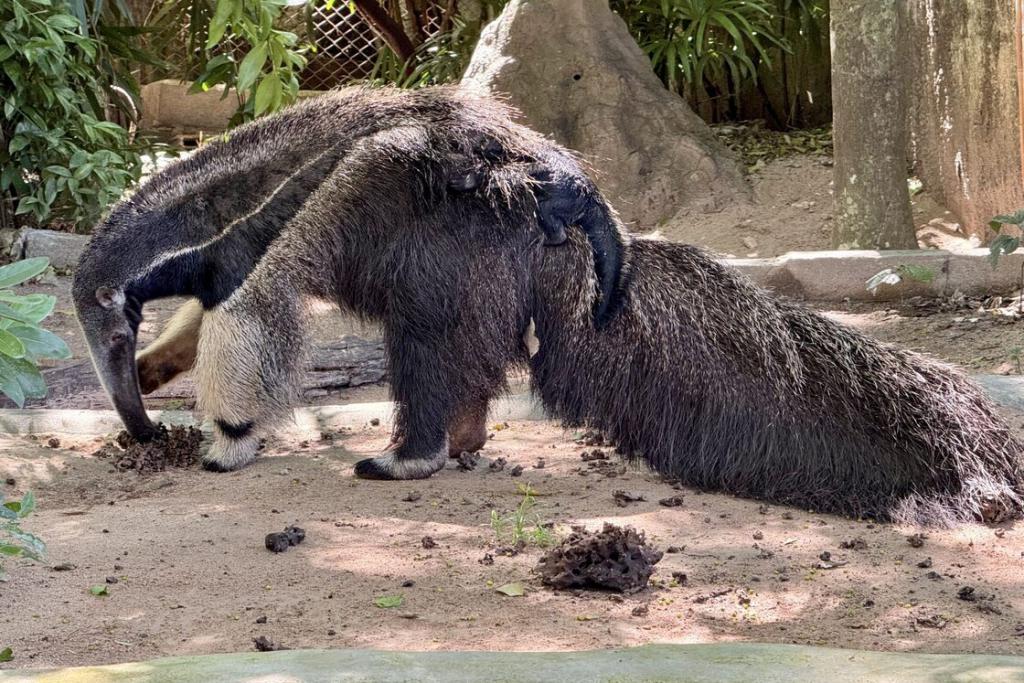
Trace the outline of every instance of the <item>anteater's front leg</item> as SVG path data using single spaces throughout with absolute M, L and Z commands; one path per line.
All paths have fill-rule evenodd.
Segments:
M 457 368 L 445 361 L 449 355 L 448 342 L 443 334 L 432 334 L 423 330 L 406 330 L 388 330 L 387 339 L 392 394 L 396 404 L 395 440 L 384 455 L 358 462 L 355 468 L 356 476 L 371 479 L 424 479 L 444 467 L 448 457 L 448 425 L 457 415 L 462 384 Z
M 290 299 L 278 296 L 270 299 L 260 295 L 242 295 L 205 312 L 200 333 L 198 354 L 194 372 L 199 407 L 213 424 L 215 441 L 203 460 L 204 468 L 215 471 L 227 471 L 239 469 L 253 461 L 259 446 L 259 438 L 289 414 L 303 368 L 303 345 L 301 321 L 295 296 Z

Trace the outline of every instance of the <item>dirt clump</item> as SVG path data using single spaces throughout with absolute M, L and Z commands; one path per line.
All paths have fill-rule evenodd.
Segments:
M 283 532 L 278 532 L 267 534 L 265 538 L 265 547 L 269 550 L 275 553 L 285 552 L 291 546 L 297 545 L 303 541 L 305 537 L 305 530 L 299 527 L 294 526 L 290 526 L 285 528 Z
M 255 649 L 260 652 L 267 652 L 272 651 L 287 650 L 288 648 L 277 644 L 265 636 L 258 636 L 253 638 L 253 641 Z
M 109 458 L 118 471 L 136 470 L 139 474 L 164 471 L 169 468 L 186 468 L 194 466 L 199 460 L 201 443 L 203 438 L 201 431 L 197 428 L 175 425 L 168 427 L 161 423 L 157 425 L 157 434 L 151 441 L 139 442 L 125 431 L 121 431 L 112 443 L 106 444 L 95 454 L 99 457 Z
M 537 568 L 544 584 L 556 588 L 601 588 L 627 593 L 639 591 L 646 587 L 656 564 L 661 560 L 663 553 L 647 545 L 643 532 L 630 527 L 619 527 L 605 522 L 603 529 L 598 532 L 576 530 L 542 557 Z

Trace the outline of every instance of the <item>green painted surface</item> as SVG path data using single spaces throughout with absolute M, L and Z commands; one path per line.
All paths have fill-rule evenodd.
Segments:
M 654 645 L 618 650 L 549 653 L 437 652 L 422 653 L 357 650 L 302 650 L 164 658 L 147 662 L 43 671 L 0 671 L 0 683 L 212 683 L 231 681 L 254 683 L 331 683 L 365 682 L 454 683 L 482 681 L 490 683 L 614 683 L 676 682 L 697 683 L 807 683 L 860 682 L 866 683 L 981 682 L 1003 683 L 1024 682 L 1024 657 L 993 655 L 939 655 L 884 653 L 785 645 L 733 643 L 698 645 Z

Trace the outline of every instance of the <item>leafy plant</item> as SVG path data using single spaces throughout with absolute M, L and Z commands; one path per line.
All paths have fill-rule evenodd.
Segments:
M 1000 255 L 1013 253 L 1020 247 L 1021 237 L 1004 234 L 1001 232 L 1004 226 L 1009 225 L 1013 226 L 1024 232 L 1024 210 L 1020 210 L 1013 214 L 996 216 L 989 222 L 989 226 L 997 235 L 990 245 L 990 259 L 993 266 L 997 265 Z
M 40 359 L 59 359 L 71 357 L 70 351 L 64 341 L 52 333 L 40 327 L 40 323 L 52 312 L 56 302 L 55 296 L 40 293 L 19 295 L 12 292 L 13 287 L 43 272 L 48 265 L 48 258 L 39 257 L 16 262 L 0 267 L 0 391 L 21 407 L 27 398 L 43 398 L 47 392 L 45 382 L 36 364 Z
M 614 0 L 612 6 L 625 20 L 640 45 L 649 55 L 654 69 L 671 90 L 682 92 L 687 88 L 708 89 L 714 94 L 733 94 L 743 81 L 757 81 L 758 62 L 771 66 L 771 47 L 787 49 L 787 44 L 777 31 L 773 18 L 774 4 L 768 0 Z
M 893 268 L 886 268 L 872 276 L 866 283 L 866 289 L 874 295 L 882 285 L 894 286 L 906 279 L 926 283 L 933 281 L 936 274 L 931 267 L 908 264 L 901 264 Z
M 387 609 L 398 607 L 402 605 L 404 600 L 403 596 L 399 594 L 400 595 L 386 595 L 375 598 L 374 603 L 378 608 Z
M 35 499 L 31 492 L 26 492 L 20 500 L 4 501 L 4 494 L 0 491 L 0 557 L 27 557 L 40 562 L 45 551 L 45 544 L 36 536 L 23 530 L 20 525 L 20 521 L 32 513 L 35 508 Z M 3 568 L 0 564 L 0 581 L 4 576 Z
M 296 100 L 299 92 L 298 74 L 307 65 L 305 54 L 315 48 L 309 43 L 300 43 L 298 35 L 275 27 L 287 6 L 295 4 L 282 0 L 216 0 L 211 13 L 196 10 L 202 3 L 186 3 L 176 0 L 167 5 L 164 13 L 158 15 L 156 21 L 165 23 L 172 14 L 188 11 L 190 15 L 190 43 L 196 46 L 205 35 L 205 43 L 197 55 L 201 71 L 191 88 L 191 92 L 205 92 L 217 85 L 225 85 L 224 97 L 234 94 L 238 101 L 238 109 L 229 123 L 233 126 L 280 109 Z
M 542 521 L 540 517 L 534 510 L 536 491 L 527 484 L 520 486 L 518 490 L 523 494 L 523 499 L 515 509 L 503 515 L 492 508 L 490 518 L 490 524 L 500 542 L 516 545 L 520 543 L 531 544 L 541 547 L 546 547 L 552 544 L 554 540 L 554 534 Z
M 62 0 L 12 0 L 0 4 L 0 93 L 0 193 L 14 197 L 16 215 L 25 215 L 40 223 L 53 217 L 76 224 L 89 224 L 140 175 L 140 159 L 124 128 L 105 120 L 103 96 L 106 85 L 100 60 L 100 43 L 83 34 L 83 26 Z

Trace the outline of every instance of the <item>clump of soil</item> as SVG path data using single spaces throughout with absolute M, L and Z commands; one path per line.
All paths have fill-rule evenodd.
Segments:
M 627 593 L 639 591 L 646 587 L 655 565 L 661 560 L 663 553 L 647 545 L 644 534 L 628 526 L 624 528 L 607 523 L 600 532 L 575 531 L 542 557 L 537 568 L 544 584 L 556 588 L 602 588 Z
M 100 457 L 106 457 L 111 459 L 115 468 L 121 471 L 133 470 L 142 473 L 163 471 L 171 467 L 186 468 L 194 466 L 199 460 L 202 432 L 194 427 L 174 426 L 168 427 L 159 422 L 157 436 L 149 442 L 139 442 L 126 431 L 121 431 L 117 436 L 114 443 L 105 445 L 96 453 Z
M 267 534 L 265 538 L 265 547 L 269 550 L 275 553 L 283 552 L 293 545 L 297 545 L 303 541 L 305 537 L 305 530 L 299 527 L 294 526 L 290 526 L 285 528 L 283 532 L 278 532 Z

